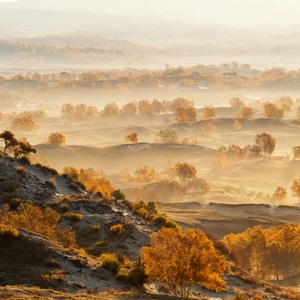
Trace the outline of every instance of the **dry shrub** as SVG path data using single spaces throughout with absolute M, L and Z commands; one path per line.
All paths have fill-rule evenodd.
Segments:
M 64 135 L 62 133 L 58 132 L 54 132 L 49 135 L 47 143 L 49 144 L 61 146 L 66 146 L 66 139 Z

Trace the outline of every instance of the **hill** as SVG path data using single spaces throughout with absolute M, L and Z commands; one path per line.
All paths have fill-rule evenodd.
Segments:
M 134 261 L 138 259 L 140 248 L 149 244 L 151 232 L 158 230 L 156 226 L 150 225 L 132 211 L 131 207 L 126 200 L 108 200 L 99 195 L 90 194 L 81 186 L 77 185 L 75 190 L 68 178 L 60 175 L 54 170 L 38 165 L 28 165 L 10 158 L 2 157 L 0 166 L 2 175 L 0 188 L 4 194 L 9 193 L 5 190 L 12 179 L 21 184 L 14 191 L 16 197 L 25 197 L 23 201 L 30 198 L 32 202 L 37 204 L 44 209 L 48 207 L 60 215 L 60 226 L 69 226 L 74 230 L 77 244 L 79 248 L 67 248 L 61 244 L 47 237 L 28 230 L 19 229 L 17 237 L 0 236 L 0 259 L 1 263 L 0 274 L 0 298 L 25 299 L 39 295 L 40 299 L 51 297 L 51 299 L 86 299 L 93 299 L 99 297 L 106 297 L 110 291 L 109 299 L 133 299 L 137 297 L 145 299 L 176 299 L 171 297 L 153 295 L 161 292 L 146 285 L 142 288 L 136 281 L 125 281 L 103 266 L 100 258 L 102 253 L 117 253 L 126 268 L 131 268 Z M 167 212 L 169 216 L 177 220 L 180 225 L 202 229 L 211 234 L 220 229 L 220 223 L 224 228 L 224 221 L 231 223 L 231 228 L 234 232 L 234 225 L 241 226 L 236 220 L 257 218 L 262 223 L 271 222 L 270 211 L 273 210 L 272 215 L 279 221 L 293 221 L 300 214 L 297 208 L 285 207 L 273 208 L 269 206 L 245 205 L 236 206 L 220 204 L 213 204 L 188 203 L 184 204 L 161 204 L 163 210 Z M 225 276 L 227 283 L 225 290 L 218 295 L 198 287 L 193 294 L 198 297 L 205 294 L 209 297 L 231 296 L 238 292 L 252 294 L 259 290 L 260 294 L 269 294 L 271 288 L 277 296 L 282 295 L 281 299 L 285 299 L 283 290 L 274 288 L 269 283 L 256 280 L 236 269 L 229 268 Z M 184 219 L 184 215 L 189 219 L 193 213 L 197 220 L 200 216 L 202 226 L 195 225 L 191 220 Z M 56 185 L 51 188 L 51 193 L 47 191 L 47 183 L 54 175 L 56 179 Z M 116 235 L 112 231 L 112 227 L 121 223 L 123 233 Z M 189 207 L 189 213 L 180 214 L 180 218 L 176 218 L 176 209 L 184 210 Z M 75 215 L 83 217 L 77 220 L 66 217 L 66 213 Z M 36 197 L 37 191 L 41 194 L 48 194 L 44 197 Z M 201 219 L 201 214 L 207 216 Z M 20 165 L 24 168 L 21 172 Z

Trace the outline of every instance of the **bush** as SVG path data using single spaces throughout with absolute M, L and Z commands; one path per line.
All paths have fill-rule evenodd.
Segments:
M 17 173 L 21 175 L 24 175 L 25 172 L 23 167 L 21 166 L 17 166 L 16 169 Z
M 24 156 L 22 156 L 19 160 L 20 162 L 24 164 L 29 165 L 31 164 L 31 162 L 29 158 L 30 157 Z
M 56 259 L 52 258 L 51 258 L 46 262 L 46 266 L 48 267 L 55 268 L 59 266 L 59 264 Z
M 100 232 L 100 224 L 95 224 L 91 226 L 90 231 L 91 233 L 95 233 Z
M 18 237 L 19 233 L 17 229 L 13 227 L 1 227 L 0 230 L 0 237 L 6 239 L 13 239 Z
M 116 274 L 119 272 L 120 268 L 120 263 L 117 257 L 114 253 L 105 253 L 100 256 L 100 260 L 102 264 L 103 267 L 109 270 L 113 273 Z
M 110 231 L 113 235 L 117 235 L 122 233 L 123 231 L 123 225 L 121 224 L 118 224 L 114 225 L 110 227 Z
M 61 213 L 62 211 L 64 213 L 68 211 L 69 207 L 70 206 L 66 203 L 62 203 L 60 206 Z
M 74 222 L 77 222 L 82 220 L 83 218 L 82 214 L 78 213 L 65 213 L 64 216 L 67 220 Z
M 19 183 L 18 182 L 14 182 L 6 181 L 1 184 L 1 188 L 3 192 L 11 193 L 15 191 L 19 186 Z
M 108 246 L 109 242 L 108 244 L 108 241 L 104 240 L 99 240 L 101 241 L 97 241 L 96 244 L 97 247 L 104 247 Z
M 135 285 L 143 285 L 146 279 L 146 276 L 143 268 L 139 267 L 133 268 L 135 269 L 130 270 L 128 278 L 128 282 Z
M 124 193 L 119 190 L 121 189 L 116 189 L 118 190 L 114 190 L 111 194 L 112 197 L 117 200 L 125 200 L 126 198 L 125 194 Z

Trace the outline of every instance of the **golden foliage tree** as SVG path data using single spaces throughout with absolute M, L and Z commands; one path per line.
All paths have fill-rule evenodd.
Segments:
M 263 112 L 265 117 L 268 118 L 276 119 L 280 119 L 284 117 L 284 109 L 283 109 L 279 107 L 275 104 L 270 102 L 266 102 L 263 107 Z
M 229 164 L 228 163 L 227 157 L 225 153 L 221 151 L 217 151 L 217 152 L 215 156 L 214 163 L 216 167 L 225 167 Z
M 203 120 L 210 120 L 216 118 L 217 114 L 216 109 L 212 106 L 208 106 L 204 108 L 203 115 Z
M 185 162 L 177 162 L 175 166 L 175 170 L 176 174 L 180 179 L 185 180 L 189 179 L 196 178 L 197 169 L 192 165 Z
M 253 107 L 248 106 L 244 106 L 239 113 L 239 117 L 246 119 L 253 119 L 255 115 L 255 113 L 253 109 L 251 108 Z
M 278 204 L 285 200 L 286 200 L 287 196 L 287 192 L 286 188 L 282 187 L 283 186 L 278 186 L 274 192 L 271 197 L 271 199 L 274 203 Z
M 298 145 L 299 146 L 294 146 L 292 149 L 293 158 L 295 159 L 299 159 L 300 157 L 300 146 Z
M 292 195 L 296 197 L 298 197 L 300 203 L 300 179 L 294 179 L 294 180 L 291 187 Z
M 141 249 L 142 262 L 145 267 L 145 272 L 150 281 L 166 283 L 175 295 L 181 297 L 188 297 L 190 292 L 191 287 L 195 282 L 203 285 L 210 290 L 221 291 L 225 283 L 222 279 L 226 266 L 224 257 L 217 252 L 213 245 L 212 241 L 208 239 L 204 233 L 198 230 L 189 229 L 184 232 L 177 228 L 175 229 L 163 228 L 158 232 L 153 234 L 151 240 L 151 245 Z
M 31 116 L 24 116 L 20 117 L 17 117 L 12 121 L 11 126 L 12 129 L 17 132 L 35 131 L 38 130 L 39 126 Z
M 232 125 L 233 129 L 238 131 L 239 130 L 241 129 L 242 125 L 237 119 L 233 121 Z
M 162 142 L 167 143 L 176 143 L 178 142 L 178 138 L 177 134 L 174 130 L 164 129 L 162 130 L 160 130 L 157 134 L 157 136 L 161 137 L 162 141 Z
M 237 107 L 241 108 L 245 106 L 245 105 L 244 101 L 237 97 L 233 97 L 235 98 L 230 99 L 229 103 L 231 107 Z
M 274 152 L 276 144 L 276 139 L 272 137 L 269 133 L 264 132 L 264 133 L 256 135 L 255 143 L 259 148 L 261 153 L 265 155 L 270 155 Z
M 179 123 L 192 123 L 197 121 L 197 112 L 195 108 L 193 107 L 178 107 L 175 112 L 175 120 Z
M 47 143 L 49 144 L 61 146 L 66 146 L 66 139 L 64 135 L 62 133 L 58 132 L 53 132 L 49 135 Z
M 62 227 L 57 225 L 60 218 L 59 214 L 55 211 L 48 207 L 44 209 L 41 208 L 37 205 L 27 202 L 29 203 L 22 203 L 18 206 L 17 211 L 9 211 L 8 207 L 3 207 L 0 211 L 1 221 L 0 219 L 0 224 L 11 226 L 18 229 L 28 230 L 45 236 L 52 240 L 60 242 L 66 246 L 74 246 L 76 243 L 75 236 L 74 232 L 67 228 Z
M 146 166 L 139 167 L 139 168 L 135 170 L 134 175 L 135 175 L 134 180 L 139 182 L 143 182 L 145 183 L 157 181 L 159 177 L 159 175 L 155 170 L 153 167 L 151 167 L 144 165 Z
M 125 141 L 133 143 L 138 143 L 138 134 L 133 132 L 134 133 L 131 133 L 125 136 Z

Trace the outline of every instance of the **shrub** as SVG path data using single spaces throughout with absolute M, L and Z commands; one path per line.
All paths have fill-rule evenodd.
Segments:
M 125 200 L 126 198 L 125 194 L 124 193 L 119 190 L 121 189 L 116 189 L 118 190 L 113 190 L 115 191 L 111 192 L 111 195 L 114 199 L 119 200 Z
M 19 187 L 19 183 L 18 182 L 14 182 L 6 181 L 1 184 L 1 188 L 3 192 L 5 192 L 9 193 L 13 192 Z
M 66 203 L 62 203 L 60 206 L 61 213 L 62 211 L 64 213 L 68 211 L 69 207 L 70 206 Z
M 31 164 L 30 158 L 26 156 L 22 156 L 19 160 L 20 162 L 24 164 L 29 165 Z
M 122 233 L 123 231 L 123 225 L 121 224 L 118 224 L 114 225 L 110 227 L 110 231 L 113 235 L 117 235 Z
M 65 213 L 64 216 L 67 220 L 74 222 L 77 222 L 82 220 L 83 218 L 82 214 L 78 213 Z
M 17 173 L 21 175 L 24 175 L 25 172 L 23 167 L 21 166 L 17 166 L 16 169 Z
M 48 267 L 55 268 L 59 266 L 59 264 L 56 259 L 52 258 L 51 258 L 46 262 L 46 266 Z
M 117 257 L 114 253 L 104 253 L 100 256 L 100 260 L 101 262 L 103 267 L 109 270 L 115 274 L 116 274 L 119 272 L 120 268 L 120 263 Z
M 1 227 L 0 230 L 0 237 L 6 239 L 13 239 L 17 237 L 18 237 L 19 233 L 17 229 L 13 227 L 9 227 L 11 226 L 7 227 Z
M 104 240 L 99 240 L 101 241 L 97 241 L 96 244 L 97 247 L 104 247 L 108 246 L 109 242 L 108 244 L 108 241 Z
M 57 178 L 53 177 L 49 179 L 47 183 L 51 185 L 51 187 L 55 188 L 56 186 L 56 179 Z
M 146 276 L 143 268 L 139 267 L 135 267 L 134 269 L 130 270 L 128 278 L 128 282 L 135 285 L 143 285 L 146 279 Z
M 100 231 L 100 224 L 95 224 L 91 226 L 90 231 L 92 233 L 96 233 Z

